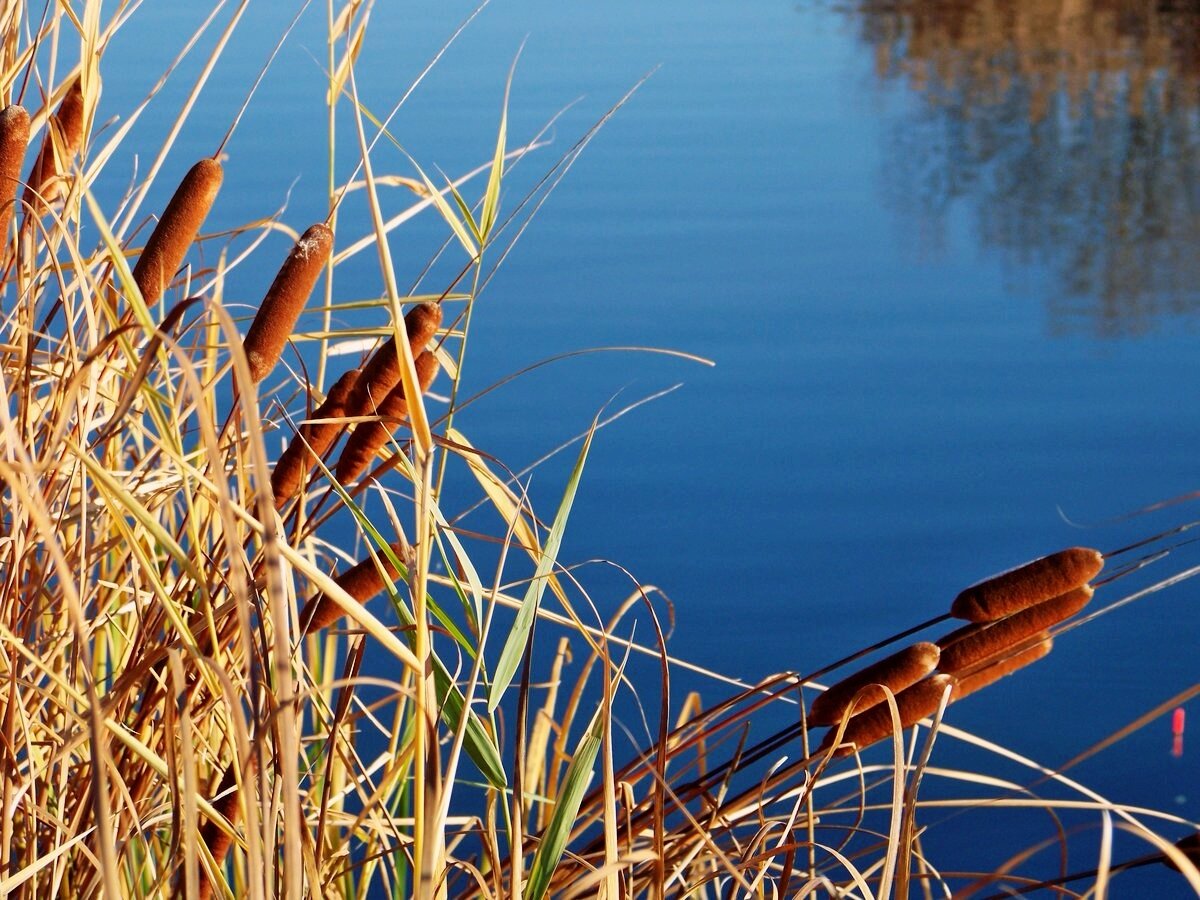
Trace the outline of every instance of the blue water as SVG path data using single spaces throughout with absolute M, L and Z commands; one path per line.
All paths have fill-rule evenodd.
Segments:
M 490 157 L 507 70 L 524 40 L 510 104 L 510 140 L 525 141 L 566 104 L 550 146 L 521 162 L 509 179 L 507 208 L 644 73 L 655 72 L 585 151 L 481 297 L 463 387 L 469 394 L 515 370 L 562 351 L 613 344 L 671 347 L 714 360 L 715 368 L 649 354 L 595 354 L 536 371 L 465 411 L 458 423 L 474 442 L 519 469 L 585 427 L 606 403 L 615 408 L 681 381 L 681 389 L 621 419 L 597 436 L 561 558 L 612 558 L 675 601 L 674 655 L 746 680 L 784 669 L 809 670 L 944 610 L 957 590 L 987 573 L 1071 543 L 1113 548 L 1194 516 L 1187 506 L 1111 526 L 1080 528 L 1196 488 L 1197 303 L 1195 113 L 1076 115 L 1066 102 L 1031 126 L 1017 97 L 993 103 L 891 71 L 877 60 L 883 26 L 905 26 L 911 5 L 678 2 L 553 3 L 548 0 L 495 0 L 444 56 L 396 119 L 395 135 L 428 172 L 460 173 Z M 1051 765 L 1062 762 L 1195 681 L 1196 587 L 1186 582 L 1064 635 L 1036 677 L 1022 674 L 952 709 L 947 720 Z M 228 225 L 271 212 L 293 191 L 284 221 L 299 229 L 324 214 L 323 25 L 316 9 L 301 23 L 229 147 L 228 177 L 215 217 Z M 1193 745 L 1173 760 L 1165 718 L 1072 773 L 1110 799 L 1200 818 Z M 384 112 L 472 7 L 459 2 L 380 4 L 358 70 L 364 103 Z M 284 17 L 253 6 L 167 168 L 179 173 L 222 132 Z M 392 245 L 405 288 L 447 235 L 429 214 L 397 232 Z M 146 89 L 174 50 L 165 41 L 137 66 L 107 71 L 105 101 L 113 112 Z M 532 497 L 548 518 L 574 455 L 569 450 L 533 474 Z M 376 261 L 366 253 L 348 266 L 340 284 L 347 297 L 380 294 Z M 170 86 L 137 134 L 160 140 L 183 88 Z M 593 600 L 608 611 L 629 591 L 628 582 L 599 570 Z M 270 273 L 242 270 L 232 276 L 229 299 L 258 297 Z M 1113 896 L 1169 896 L 1181 883 L 1126 880 Z M 144 28 L 178 29 L 196 13 L 146 9 Z M 367 231 L 363 207 L 350 204 L 339 228 L 339 246 Z M 926 846 L 965 852 L 961 831 L 933 826 Z M 991 765 L 945 740 L 935 763 Z M 375 169 L 412 174 L 401 154 L 381 144 Z M 695 687 L 715 701 L 726 689 L 681 671 L 676 691 Z M 424 287 L 437 290 L 462 261 L 453 247 Z M 340 178 L 355 149 L 352 131 L 342 120 Z M 497 520 L 477 512 L 465 525 L 495 529 Z M 894 62 L 916 45 L 911 37 L 891 45 Z

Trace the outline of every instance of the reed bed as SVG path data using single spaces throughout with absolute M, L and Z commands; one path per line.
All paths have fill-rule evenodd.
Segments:
M 1119 563 L 1095 586 L 1101 553 L 1073 548 L 928 608 L 985 611 L 990 622 L 867 660 L 950 613 L 868 646 L 840 665 L 784 672 L 754 684 L 703 672 L 725 697 L 674 701 L 662 595 L 632 579 L 623 598 L 590 594 L 586 570 L 558 558 L 599 422 L 586 429 L 553 517 L 540 516 L 516 477 L 463 433 L 459 388 L 473 305 L 537 208 L 595 131 L 554 161 L 529 197 L 500 200 L 507 172 L 541 144 L 510 145 L 505 113 L 478 176 L 441 189 L 422 175 L 379 176 L 353 70 L 370 5 L 327 5 L 331 122 L 348 122 L 360 141 L 356 157 L 331 155 L 327 221 L 297 239 L 281 266 L 260 243 L 274 230 L 294 235 L 284 213 L 239 226 L 226 223 L 217 191 L 239 158 L 197 162 L 161 209 L 152 206 L 182 154 L 169 140 L 109 215 L 93 181 L 122 158 L 125 131 L 89 134 L 100 85 L 95 71 L 36 70 L 46 103 L 31 115 L 0 113 L 0 177 L 19 180 L 30 140 L 42 142 L 23 195 L 26 208 L 4 275 L 0 346 L 0 506 L 4 527 L 0 548 L 0 891 L 10 897 L 366 898 L 768 896 L 891 897 L 925 886 L 933 893 L 1015 889 L 1047 881 L 1036 864 L 1045 827 L 979 872 L 939 871 L 923 847 L 961 808 L 999 818 L 1033 808 L 1055 821 L 1118 822 L 1154 863 L 1175 862 L 1177 884 L 1200 888 L 1188 821 L 1111 802 L 1055 771 L 954 728 L 955 702 L 1040 658 L 1091 619 L 1182 581 L 1170 533 L 1102 557 Z M 103 49 L 123 19 L 90 1 L 75 16 L 54 5 L 42 21 L 7 6 L 0 52 L 13 104 L 21 68 L 76 58 L 104 68 Z M 394 224 L 422 208 L 439 216 L 460 271 L 426 293 L 402 294 L 388 244 Z M 379 256 L 380 279 L 373 302 L 344 301 L 340 266 L 365 250 Z M 932 766 L 933 740 L 984 749 L 1004 775 Z M 198 100 L 242 11 L 219 8 L 201 27 L 221 32 L 188 96 Z M 338 207 L 351 188 L 364 194 L 372 223 L 367 240 L 346 238 Z M 497 517 L 493 533 L 469 530 L 449 506 L 465 487 Z M 378 187 L 391 177 L 420 186 L 412 206 L 389 219 Z M 1188 688 L 1125 729 L 1142 728 L 1200 690 Z M 247 298 L 229 273 L 240 266 L 260 279 Z M 1074 832 L 1065 825 L 1046 846 L 1065 850 Z M 846 669 L 837 686 L 819 694 L 818 678 Z M 425 393 L 441 371 L 447 396 Z M 966 796 L 924 789 L 967 784 Z M 1078 618 L 1096 588 L 1099 609 Z M 1123 579 L 1151 580 L 1122 594 Z M 188 53 L 207 42 L 181 36 Z M 352 306 L 362 321 L 337 321 Z

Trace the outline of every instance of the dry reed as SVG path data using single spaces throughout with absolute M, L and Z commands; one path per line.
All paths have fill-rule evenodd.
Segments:
M 1010 648 L 1076 614 L 1087 605 L 1094 593 L 1090 586 L 1085 585 L 1053 599 L 1040 603 L 993 623 L 981 623 L 961 628 L 939 639 L 937 643 L 943 649 L 938 667 L 940 671 L 953 674 L 977 665 L 1006 651 Z
M 352 417 L 375 415 L 377 408 L 400 380 L 398 349 L 394 336 L 386 341 L 369 358 L 363 369 L 363 374 L 347 402 L 347 414 Z M 441 308 L 437 303 L 428 302 L 417 305 L 404 316 L 406 335 L 414 357 L 418 356 L 433 337 L 441 323 Z
M 319 420 L 302 425 L 298 434 L 293 438 L 276 463 L 272 472 L 271 482 L 276 508 L 282 507 L 299 489 L 303 480 L 318 458 L 323 458 L 334 442 L 343 427 L 342 423 L 336 420 L 345 416 L 345 402 L 362 372 L 356 368 L 343 374 L 330 389 L 325 400 L 312 414 L 312 419 Z
M 1089 582 L 1104 566 L 1103 556 L 1095 549 L 1072 547 L 1032 561 L 998 574 L 965 589 L 955 599 L 951 608 L 951 616 L 974 622 L 994 621 L 1073 590 Z
M 807 720 L 813 725 L 831 725 L 840 721 L 852 705 L 856 716 L 885 701 L 882 686 L 897 695 L 926 676 L 937 667 L 941 651 L 936 643 L 918 642 L 839 681 L 814 700 Z
M 20 183 L 20 174 L 29 141 L 30 123 L 28 112 L 21 105 L 13 104 L 0 111 L 0 204 L 0 240 L 5 240 L 14 209 L 17 187 Z
M 921 680 L 895 695 L 901 729 L 906 729 L 936 711 L 947 687 L 955 683 L 954 677 L 946 674 L 936 674 Z M 850 755 L 856 750 L 860 751 L 893 734 L 894 725 L 889 704 L 882 704 L 850 719 L 838 747 L 833 753 L 834 758 Z M 834 728 L 827 733 L 817 752 L 821 754 L 830 750 L 837 738 L 838 729 Z
M 340 456 L 335 471 L 340 482 L 347 483 L 358 476 L 387 442 L 396 426 L 407 419 L 409 411 L 409 402 L 404 392 L 402 384 L 397 384 L 377 407 L 378 420 L 360 423 L 351 434 Z M 437 375 L 439 365 L 433 352 L 424 351 L 414 361 L 418 378 L 418 386 L 422 394 L 427 391 Z
M 365 603 L 384 590 L 384 579 L 373 557 L 369 556 L 334 579 L 335 583 L 359 603 Z M 302 609 L 299 618 L 302 635 L 308 635 L 333 623 L 343 614 L 340 605 L 322 592 L 311 598 Z M 384 554 L 379 554 L 379 561 L 390 580 L 394 580 L 399 572 Z M 402 554 L 402 544 L 392 544 L 392 551 L 399 559 Z
M 333 231 L 322 222 L 310 227 L 293 246 L 267 292 L 244 340 L 243 347 L 249 365 L 251 380 L 255 383 L 261 382 L 275 366 L 310 295 L 322 270 L 328 261 L 333 245 Z
M 41 196 L 45 203 L 52 203 L 62 194 L 60 176 L 65 175 L 71 161 L 78 152 L 82 143 L 84 119 L 83 94 L 78 77 L 70 86 L 56 111 L 49 119 L 40 150 L 28 177 L 23 199 L 26 204 L 33 207 Z
M 1019 649 L 1006 656 L 1002 655 L 994 661 L 971 673 L 957 677 L 952 700 L 957 701 L 1045 657 L 1052 650 L 1053 641 L 1047 632 L 1043 632 L 1037 643 L 1023 649 Z
M 184 177 L 165 209 L 158 223 L 151 234 L 134 269 L 133 275 L 146 304 L 153 304 L 159 301 L 195 239 L 218 194 L 223 178 L 222 165 L 215 159 L 205 158 L 194 165 Z

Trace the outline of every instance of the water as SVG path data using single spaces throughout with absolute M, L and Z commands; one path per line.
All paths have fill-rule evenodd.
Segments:
M 540 0 L 496 0 L 445 55 L 396 120 L 399 140 L 428 171 L 460 172 L 489 158 L 506 73 L 524 39 L 511 101 L 511 139 L 526 140 L 558 109 L 584 95 L 556 124 L 555 142 L 513 171 L 509 203 L 645 72 L 660 67 L 592 143 L 483 295 L 464 386 L 469 392 L 558 351 L 617 344 L 673 347 L 715 360 L 714 369 L 663 357 L 605 353 L 553 365 L 489 396 L 459 422 L 474 441 L 518 469 L 582 428 L 618 391 L 617 406 L 682 381 L 680 390 L 627 416 L 597 436 L 562 557 L 615 559 L 675 600 L 674 654 L 744 679 L 783 669 L 808 670 L 943 610 L 961 586 L 1015 562 L 1076 542 L 1108 549 L 1194 516 L 1187 506 L 1117 525 L 1079 529 L 1195 488 L 1197 362 L 1200 60 L 1194 7 L 1084 0 L 1076 20 L 1057 2 L 848 1 L 838 4 L 690 2 L 561 4 Z M 1040 666 L 952 709 L 948 720 L 1051 765 L 1067 759 L 1195 681 L 1196 588 L 1189 582 L 1069 632 Z M 231 223 L 274 210 L 298 177 L 286 221 L 299 228 L 323 213 L 324 148 L 291 139 L 299 115 L 320 132 L 323 50 L 319 17 L 308 16 L 234 138 L 219 214 Z M 1192 744 L 1174 760 L 1165 718 L 1072 773 L 1109 798 L 1200 819 Z M 429 2 L 378 7 L 360 70 L 360 89 L 373 111 L 386 110 L 471 7 Z M 211 149 L 283 17 L 255 8 L 175 155 L 177 172 Z M 397 263 L 410 279 L 446 235 L 428 215 L 396 234 Z M 557 501 L 571 452 L 537 471 L 532 491 L 545 515 Z M 930 812 L 929 845 L 964 853 L 981 832 L 962 831 Z M 1114 896 L 1179 895 L 1180 882 L 1129 875 L 1116 883 Z M 349 266 L 342 286 L 370 297 L 380 291 L 373 258 Z M 152 67 L 109 72 L 106 101 L 121 109 L 123 77 L 147 87 Z M 945 766 L 999 765 L 946 741 L 935 759 Z M 601 571 L 594 599 L 610 610 L 629 585 Z M 230 295 L 256 298 L 269 274 L 237 273 Z M 149 9 L 143 19 L 173 26 L 195 14 Z M 377 169 L 410 172 L 398 152 L 380 149 Z M 338 241 L 365 231 L 364 216 L 351 212 Z M 162 118 L 140 126 L 153 138 L 166 128 Z M 353 133 L 342 123 L 343 153 L 353 154 Z M 709 701 L 723 690 L 699 681 Z M 496 527 L 478 513 L 467 524 Z

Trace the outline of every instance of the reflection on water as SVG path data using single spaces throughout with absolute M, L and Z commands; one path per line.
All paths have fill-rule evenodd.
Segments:
M 889 150 L 888 191 L 902 213 L 914 219 L 935 240 L 957 200 L 966 198 L 977 212 L 980 238 L 1015 261 L 1045 263 L 1059 274 L 1058 296 L 1050 302 L 1053 329 L 1117 336 L 1145 331 L 1162 315 L 1200 314 L 1200 0 L 843 0 L 843 11 L 853 17 L 862 40 L 874 50 L 877 74 L 884 80 L 902 80 L 924 98 L 918 113 L 897 124 Z

